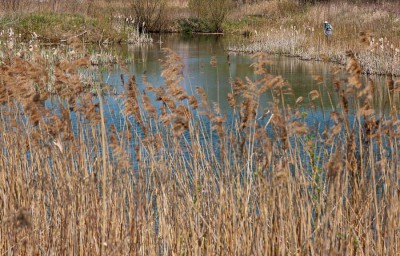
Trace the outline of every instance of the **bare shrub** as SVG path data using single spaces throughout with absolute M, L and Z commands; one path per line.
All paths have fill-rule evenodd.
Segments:
M 190 0 L 189 6 L 193 14 L 198 18 L 207 21 L 213 30 L 217 32 L 222 32 L 222 25 L 226 18 L 232 4 L 232 0 Z
M 164 22 L 165 18 L 164 14 L 166 6 L 166 0 L 131 0 L 131 7 L 138 25 L 140 32 L 149 31 L 160 31 L 163 27 Z

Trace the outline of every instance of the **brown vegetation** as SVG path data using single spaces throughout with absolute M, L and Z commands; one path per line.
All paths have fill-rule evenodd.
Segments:
M 258 27 L 248 28 L 252 35 L 252 43 L 235 46 L 230 50 L 253 52 L 264 51 L 296 56 L 306 60 L 328 60 L 345 65 L 347 59 L 345 54 L 346 50 L 353 50 L 363 68 L 363 72 L 370 74 L 387 74 L 400 75 L 400 4 L 396 1 L 383 1 L 379 4 L 375 4 L 353 1 L 329 1 L 305 7 L 299 5 L 296 1 L 286 0 L 282 1 L 261 1 L 255 4 L 242 6 L 236 14 L 232 13 L 233 17 L 239 18 L 244 14 L 250 16 L 259 16 L 264 25 L 259 25 Z M 323 31 L 323 23 L 327 19 L 333 26 L 333 35 L 331 43 L 326 42 Z
M 399 150 L 400 124 L 398 117 L 399 88 L 395 82 L 386 88 L 375 88 L 371 80 L 367 85 L 360 81 L 361 68 L 352 51 L 347 53 L 348 80 L 335 80 L 338 104 L 331 113 L 323 132 L 308 126 L 298 108 L 306 99 L 298 99 L 296 106 L 288 107 L 284 101 L 291 88 L 279 78 L 268 75 L 265 68 L 269 61 L 265 54 L 254 54 L 254 68 L 259 80 L 236 80 L 228 97 L 235 117 L 229 123 L 219 107 L 210 103 L 203 88 L 198 87 L 196 97 L 187 93 L 183 86 L 183 65 L 179 56 L 170 50 L 165 50 L 166 56 L 162 63 L 165 86 L 154 87 L 145 80 L 146 91 L 139 90 L 133 76 L 125 83 L 125 94 L 116 96 L 123 114 L 122 122 L 110 124 L 111 116 L 106 116 L 105 111 L 109 106 L 101 85 L 83 83 L 78 69 L 89 66 L 87 58 L 61 54 L 55 59 L 44 58 L 38 50 L 15 52 L 7 51 L 0 64 L 1 124 L 0 147 L 0 253 L 14 255 L 58 254 L 143 255 L 199 254 L 278 255 L 304 254 L 319 255 L 393 255 L 400 250 Z M 374 114 L 374 102 L 381 94 L 388 94 L 390 113 L 383 115 Z M 259 109 L 259 96 L 266 91 L 274 96 L 267 112 Z M 313 104 L 319 104 L 320 91 L 311 91 L 309 101 Z M 155 97 L 156 101 L 149 100 L 149 96 Z

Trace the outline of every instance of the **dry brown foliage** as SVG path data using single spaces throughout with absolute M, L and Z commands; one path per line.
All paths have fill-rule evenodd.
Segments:
M 78 79 L 78 69 L 88 66 L 86 58 L 53 64 L 55 72 L 49 73 L 50 62 L 38 56 L 33 59 L 12 58 L 0 66 L 0 128 L 0 253 L 12 255 L 64 254 L 167 255 L 220 255 L 394 255 L 400 250 L 399 149 L 400 124 L 394 100 L 394 88 L 376 88 L 371 80 L 365 84 L 360 80 L 358 61 L 349 53 L 348 80 L 336 80 L 334 86 L 338 103 L 330 114 L 322 133 L 303 119 L 299 105 L 308 99 L 298 98 L 295 105 L 289 108 L 285 101 L 292 91 L 281 77 L 268 75 L 266 55 L 256 55 L 254 67 L 261 78 L 236 80 L 228 97 L 234 116 L 229 121 L 219 105 L 210 103 L 203 87 L 197 87 L 194 96 L 187 92 L 183 83 L 183 65 L 178 55 L 167 49 L 163 63 L 164 86 L 156 87 L 145 81 L 145 89 L 141 91 L 133 76 L 126 82 L 124 95 L 116 97 L 123 116 L 106 116 L 107 97 L 103 97 L 101 84 L 94 92 Z M 390 91 L 390 113 L 377 115 L 374 102 L 378 90 Z M 260 110 L 260 98 L 264 92 L 272 93 L 273 99 L 267 110 Z M 309 102 L 320 100 L 320 91 L 310 92 Z M 51 98 L 58 103 L 51 109 L 44 103 Z

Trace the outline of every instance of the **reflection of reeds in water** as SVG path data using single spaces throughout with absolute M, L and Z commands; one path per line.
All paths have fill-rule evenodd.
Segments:
M 145 80 L 145 91 L 139 91 L 133 76 L 126 83 L 122 97 L 123 120 L 106 127 L 103 113 L 108 101 L 97 101 L 76 78 L 76 68 L 87 65 L 87 59 L 59 63 L 56 67 L 53 94 L 60 99 L 57 109 L 48 109 L 43 102 L 48 99 L 46 59 L 27 62 L 17 58 L 3 64 L 0 69 L 1 111 L 1 170 L 0 252 L 18 255 L 33 255 L 45 252 L 56 254 L 116 254 L 120 255 L 219 254 L 257 255 L 304 254 L 328 255 L 337 254 L 395 254 L 399 249 L 400 212 L 399 201 L 399 145 L 400 125 L 395 100 L 389 101 L 391 112 L 387 115 L 377 115 L 374 111 L 375 92 L 384 89 L 360 82 L 360 68 L 353 54 L 348 52 L 348 80 L 334 83 L 339 104 L 334 107 L 321 133 L 306 123 L 306 115 L 298 108 L 308 100 L 300 97 L 294 106 L 288 107 L 283 100 L 292 91 L 282 78 L 266 74 L 267 55 L 255 54 L 255 71 L 262 76 L 257 80 L 238 80 L 233 84 L 232 93 L 227 96 L 235 114 L 229 122 L 218 106 L 210 103 L 204 90 L 198 86 L 196 96 L 188 95 L 183 86 L 183 66 L 178 55 L 165 49 L 166 57 L 162 62 L 165 86 L 156 88 Z M 273 95 L 270 110 L 263 112 L 259 106 L 260 95 L 266 91 Z M 308 101 L 318 104 L 321 91 L 311 91 Z M 398 98 L 398 88 L 390 91 L 392 99 Z M 153 96 L 160 104 L 150 101 Z

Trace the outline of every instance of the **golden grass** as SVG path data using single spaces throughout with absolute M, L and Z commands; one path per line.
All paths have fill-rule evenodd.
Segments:
M 230 49 L 234 51 L 244 51 L 251 52 L 264 51 L 287 54 L 293 56 L 299 56 L 304 59 L 313 59 L 318 60 L 329 58 L 332 62 L 346 63 L 345 51 L 352 49 L 362 65 L 365 73 L 374 74 L 389 74 L 400 75 L 399 63 L 400 49 L 399 31 L 400 15 L 394 10 L 399 10 L 400 6 L 397 2 L 389 2 L 377 5 L 367 4 L 352 4 L 345 2 L 335 2 L 324 4 L 318 4 L 304 8 L 291 1 L 269 1 L 241 7 L 247 15 L 257 15 L 265 17 L 266 22 L 263 27 L 255 27 L 251 30 L 253 43 L 235 46 Z M 333 40 L 329 42 L 325 41 L 322 26 L 326 19 L 333 25 Z
M 235 115 L 229 121 L 218 107 L 209 102 L 203 88 L 196 88 L 196 97 L 187 93 L 183 86 L 184 67 L 179 55 L 167 49 L 162 63 L 165 86 L 155 88 L 144 78 L 146 90 L 139 90 L 133 76 L 124 84 L 126 89 L 123 95 L 115 96 L 120 103 L 118 107 L 123 116 L 121 122 L 109 124 L 115 116 L 106 116 L 104 112 L 109 106 L 106 99 L 112 95 L 101 96 L 103 87 L 90 88 L 79 79 L 79 69 L 89 65 L 87 58 L 64 58 L 62 54 L 57 60 L 41 57 L 40 51 L 26 52 L 19 57 L 10 51 L 1 61 L 0 72 L 1 118 L 0 153 L 0 253 L 14 255 L 58 254 L 133 255 L 212 255 L 216 254 L 261 255 L 290 255 L 294 254 L 329 255 L 393 255 L 400 250 L 399 150 L 400 124 L 398 117 L 399 87 L 394 83 L 386 88 L 376 88 L 371 81 L 365 84 L 360 81 L 361 68 L 353 52 L 346 52 L 348 80 L 335 80 L 334 85 L 338 104 L 330 114 L 323 132 L 317 132 L 317 127 L 309 127 L 302 116 L 300 107 L 303 102 L 319 105 L 321 91 L 311 91 L 309 99 L 298 99 L 296 106 L 288 107 L 284 101 L 291 88 L 281 78 L 269 75 L 265 68 L 269 62 L 266 54 L 255 54 L 253 65 L 259 80 L 236 80 L 228 97 Z M 270 92 L 274 99 L 266 112 L 259 107 L 260 95 Z M 374 111 L 375 101 L 387 101 L 391 113 L 383 114 Z M 51 107 L 42 104 L 49 99 L 54 103 Z M 157 103 L 148 99 L 156 97 Z M 378 97 L 387 93 L 388 98 Z

